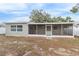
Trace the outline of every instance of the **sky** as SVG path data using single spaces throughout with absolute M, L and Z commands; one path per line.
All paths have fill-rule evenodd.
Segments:
M 76 5 L 75 3 L 0 3 L 0 22 L 15 22 L 19 21 L 24 22 L 26 21 L 27 22 L 30 20 L 29 17 L 33 9 L 42 9 L 51 15 L 51 17 L 57 16 L 55 17 L 60 16 L 65 17 L 69 16 L 73 19 L 72 20 L 78 21 L 79 19 L 79 12 L 75 14 L 71 13 L 70 11 L 72 7 Z

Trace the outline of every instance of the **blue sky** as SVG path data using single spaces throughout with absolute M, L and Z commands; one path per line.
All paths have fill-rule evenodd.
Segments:
M 73 20 L 78 21 L 79 19 L 79 13 L 73 14 L 70 12 L 70 9 L 76 4 L 74 3 L 0 3 L 0 22 L 9 22 L 14 21 L 12 22 L 20 21 L 24 21 L 22 22 L 27 21 L 31 20 L 29 18 L 29 16 L 30 14 L 33 9 L 43 9 L 50 14 L 51 14 L 52 18 L 54 16 L 62 16 L 63 17 L 70 16 Z

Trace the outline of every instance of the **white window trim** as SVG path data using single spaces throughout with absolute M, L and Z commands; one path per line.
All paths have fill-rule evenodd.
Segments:
M 9 27 L 13 26 L 17 26 L 15 27 L 16 31 L 10 31 L 13 32 L 22 32 L 23 30 L 23 26 L 21 24 L 22 28 L 21 27 L 22 31 L 18 31 L 17 28 L 18 30 L 18 25 L 12 25 Z M 12 29 L 12 28 L 11 27 L 11 29 Z
M 11 28 L 11 32 L 16 32 L 16 25 L 11 25 L 11 26 L 15 26 L 15 29 L 14 27 L 15 31 L 12 31 L 12 27 Z
M 16 25 L 16 31 L 18 32 L 22 32 L 23 31 L 23 26 L 21 24 L 22 28 L 19 28 L 20 29 L 22 29 L 22 31 L 18 31 L 18 28 L 19 25 Z

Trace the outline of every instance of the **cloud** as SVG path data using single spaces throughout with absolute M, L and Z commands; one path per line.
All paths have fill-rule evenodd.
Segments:
M 72 20 L 79 21 L 79 15 L 72 14 L 74 15 L 70 15 L 72 19 Z
M 14 3 L 7 3 L 5 4 L 0 4 L 0 12 L 3 13 L 1 12 L 8 14 L 12 14 L 18 16 L 19 16 L 23 15 L 21 16 L 25 15 L 29 15 L 29 14 L 32 10 L 37 8 L 38 9 L 43 7 L 45 5 L 40 3 L 36 4 L 38 3 L 31 3 L 33 4 L 28 3 L 30 4 L 26 3 L 16 3 L 18 4 Z M 30 8 L 29 9 L 29 7 L 30 7 Z
M 75 3 L 55 3 L 53 4 L 53 3 L 49 3 L 49 4 L 48 3 L 18 3 L 16 4 L 16 3 L 4 3 L 4 4 L 0 4 L 0 12 L 1 12 L 1 14 L 4 14 L 5 16 L 3 16 L 5 19 L 2 19 L 0 21 L 2 21 L 3 22 L 6 21 L 6 19 L 8 19 L 8 21 L 28 21 L 29 19 L 28 17 L 30 15 L 30 13 L 33 9 L 44 9 L 47 12 L 53 16 L 64 16 L 65 17 L 65 16 L 71 16 L 73 19 L 79 19 L 79 17 L 77 15 L 74 15 L 74 16 L 70 13 L 70 10 L 75 5 Z M 6 17 L 7 16 L 7 17 Z M 1 17 L 0 18 L 1 18 Z
M 50 14 L 53 16 L 51 17 L 56 16 L 60 16 L 65 17 L 70 16 L 73 20 L 78 21 L 79 17 L 79 13 L 78 15 L 76 14 L 71 13 L 70 10 L 73 9 L 71 8 L 77 4 L 73 3 L 69 3 L 65 4 L 60 3 L 62 4 L 57 4 L 52 7 L 52 4 L 51 7 L 50 5 L 51 9 L 45 9 L 45 11 L 46 11 Z M 59 6 L 58 7 L 58 5 L 59 5 Z M 54 7 L 55 7 L 55 8 L 54 9 Z
M 10 19 L 12 20 L 4 21 L 7 22 L 26 22 L 30 21 L 29 17 L 24 17 L 26 16 L 22 17 L 17 17 Z
M 35 8 L 39 7 L 39 8 L 43 7 L 44 4 L 30 4 L 26 3 L 28 4 L 22 3 L 16 3 L 18 4 L 14 3 L 3 3 L 5 4 L 0 4 L 0 15 L 4 15 L 2 16 L 0 16 L 0 22 L 8 22 L 6 21 L 10 22 L 14 21 L 12 22 L 16 21 L 14 22 L 19 21 L 27 21 L 25 22 L 29 21 L 29 16 L 28 16 L 33 8 L 35 7 Z M 29 7 L 30 7 L 30 8 L 29 9 Z
M 41 3 L 35 4 L 37 9 L 37 7 L 41 8 L 45 6 L 45 4 Z
M 26 8 L 27 8 L 27 4 L 21 3 L 16 4 L 15 2 L 15 4 L 11 3 L 8 3 L 4 4 L 0 4 L 0 11 L 5 11 L 18 10 L 22 10 Z
M 26 11 L 29 7 L 33 9 L 34 8 L 41 8 L 45 5 L 41 3 L 3 3 L 1 4 L 0 2 L 0 11 L 21 11 L 26 9 Z
M 69 3 L 63 3 L 65 4 L 60 3 L 62 4 L 57 4 L 52 7 L 51 5 L 52 8 L 51 9 L 47 9 L 48 13 L 49 13 L 53 16 L 58 16 L 64 13 L 72 13 L 70 11 L 73 6 L 77 4 L 74 3 L 72 4 L 73 3 L 67 4 Z

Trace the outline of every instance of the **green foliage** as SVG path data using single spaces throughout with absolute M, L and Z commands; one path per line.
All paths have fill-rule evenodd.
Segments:
M 51 16 L 47 13 L 41 9 L 42 10 L 39 10 L 35 9 L 37 10 L 32 10 L 30 18 L 33 19 L 30 21 L 35 22 L 39 23 L 38 22 L 44 23 L 42 22 L 50 22 Z
M 70 19 L 72 18 L 68 16 L 67 18 L 66 16 L 66 21 L 70 22 L 74 22 L 74 21 Z
M 74 5 L 70 11 L 73 13 L 75 13 L 79 12 L 79 3 L 78 2 L 75 6 Z
M 58 17 L 54 17 L 52 18 L 52 22 L 73 22 L 73 20 L 71 20 L 71 17 L 68 17 L 64 18 L 60 16 Z
M 64 18 L 60 16 L 51 18 L 50 14 L 47 13 L 41 9 L 42 10 L 39 10 L 35 9 L 34 11 L 33 9 L 30 16 L 31 22 L 41 23 L 48 22 L 73 22 L 73 20 L 71 20 L 71 17 L 68 17 Z
M 79 8 L 76 6 L 74 6 L 70 11 L 73 13 L 77 13 L 79 10 Z

